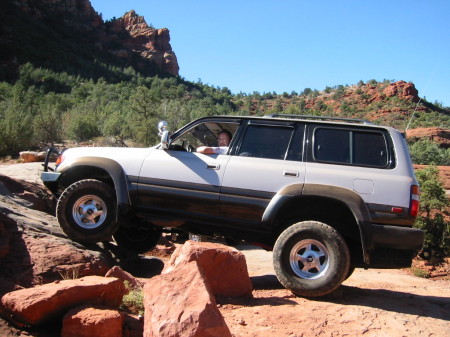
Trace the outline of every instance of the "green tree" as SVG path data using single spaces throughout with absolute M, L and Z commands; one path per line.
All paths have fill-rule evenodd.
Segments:
M 50 107 L 42 111 L 34 117 L 34 132 L 36 141 L 42 142 L 51 146 L 53 146 L 55 142 L 61 141 L 62 130 L 61 123 L 61 116 L 59 112 L 54 107 Z
M 412 161 L 416 164 L 429 165 L 450 165 L 450 160 L 449 151 L 441 148 L 435 143 L 428 140 L 420 140 L 410 145 L 410 153 Z
M 68 129 L 68 136 L 73 140 L 81 142 L 90 140 L 101 135 L 101 133 L 95 119 L 88 115 L 80 114 L 70 120 L 70 123 Z
M 143 145 L 147 146 L 154 143 L 157 137 L 157 134 L 155 130 L 155 126 L 161 114 L 159 108 L 161 103 L 160 96 L 161 92 L 158 87 L 150 89 L 143 86 L 138 86 L 133 94 L 130 98 L 131 109 L 130 124 L 132 131 L 133 138 Z
M 442 182 L 439 177 L 439 170 L 434 165 L 415 172 L 420 185 L 421 191 L 420 210 L 422 215 L 416 220 L 416 226 L 425 231 L 425 241 L 422 253 L 427 258 L 430 254 L 439 257 L 448 256 L 450 252 L 450 223 L 445 221 L 442 213 L 449 204 Z

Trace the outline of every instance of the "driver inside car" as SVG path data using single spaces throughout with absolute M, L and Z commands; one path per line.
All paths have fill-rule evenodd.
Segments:
M 197 152 L 205 154 L 226 154 L 228 151 L 229 145 L 231 141 L 232 137 L 231 133 L 227 130 L 223 130 L 219 133 L 218 138 L 218 147 L 202 146 L 198 148 L 197 147 Z

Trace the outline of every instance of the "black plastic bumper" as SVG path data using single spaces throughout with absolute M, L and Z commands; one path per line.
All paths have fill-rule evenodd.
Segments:
M 424 231 L 414 228 L 384 225 L 377 225 L 373 224 L 371 227 L 371 236 L 374 249 L 375 248 L 387 248 L 399 250 L 404 250 L 419 251 L 423 246 L 425 235 Z

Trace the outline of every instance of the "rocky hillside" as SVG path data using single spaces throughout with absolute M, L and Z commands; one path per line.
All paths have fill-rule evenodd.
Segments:
M 357 118 L 395 127 L 403 131 L 407 128 L 412 129 L 419 127 L 426 128 L 435 128 L 431 130 L 423 130 L 432 141 L 443 142 L 448 141 L 448 131 L 450 127 L 450 109 L 432 104 L 421 98 L 414 84 L 410 82 L 386 80 L 382 82 L 372 80 L 352 85 L 328 87 L 321 91 L 307 88 L 300 93 L 293 92 L 280 95 L 268 93 L 263 94 L 255 93 L 249 96 L 239 95 L 236 103 L 240 109 L 246 110 L 251 114 L 284 113 L 312 115 L 320 115 L 349 118 Z
M 178 65 L 176 56 L 171 47 L 169 29 L 156 29 L 148 25 L 142 16 L 137 15 L 134 11 L 130 11 L 120 18 L 106 22 L 101 17 L 93 8 L 89 0 L 31 0 L 27 1 L 13 0 L 4 0 L 0 5 L 0 80 L 4 77 L 8 79 L 14 78 L 19 66 L 27 62 L 59 71 L 66 71 L 74 73 L 83 73 L 95 75 L 96 68 L 108 66 L 132 67 L 148 75 L 166 72 L 173 75 L 178 75 Z

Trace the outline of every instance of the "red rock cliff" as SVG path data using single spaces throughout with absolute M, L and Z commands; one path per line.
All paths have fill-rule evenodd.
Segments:
M 174 75 L 178 75 L 179 68 L 176 56 L 170 45 L 170 34 L 168 28 L 158 29 L 148 26 L 143 17 L 136 14 L 134 10 L 125 13 L 123 17 L 105 23 L 101 17 L 92 6 L 90 0 L 12 0 L 13 7 L 25 13 L 26 16 L 39 22 L 45 22 L 50 18 L 57 30 L 60 24 L 72 31 L 74 35 L 84 35 L 93 37 L 96 41 L 96 47 L 107 51 L 124 60 L 131 60 L 136 53 L 143 58 L 152 61 L 164 70 Z M 146 67 L 143 63 L 138 66 Z
M 130 57 L 132 52 L 138 53 L 145 58 L 155 62 L 158 66 L 172 74 L 178 75 L 179 68 L 176 56 L 171 47 L 170 42 L 170 34 L 168 28 L 156 29 L 148 26 L 143 16 L 137 15 L 135 11 L 131 10 L 118 19 L 113 20 L 111 30 L 115 34 L 110 36 L 120 43 L 125 49 L 116 49 L 110 51 L 118 56 L 127 58 Z M 128 34 L 119 34 L 124 32 Z

